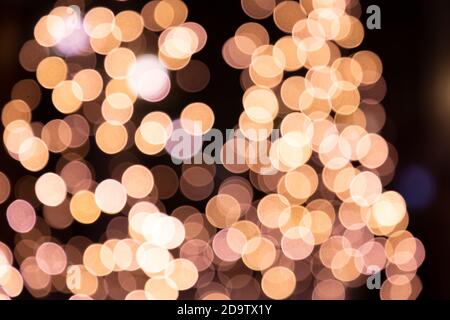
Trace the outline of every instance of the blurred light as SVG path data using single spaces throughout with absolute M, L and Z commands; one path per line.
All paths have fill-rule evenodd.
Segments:
M 400 171 L 396 180 L 396 186 L 400 193 L 404 196 L 408 206 L 414 209 L 423 209 L 430 205 L 436 194 L 436 182 L 429 170 L 422 166 L 416 165 L 412 165 Z

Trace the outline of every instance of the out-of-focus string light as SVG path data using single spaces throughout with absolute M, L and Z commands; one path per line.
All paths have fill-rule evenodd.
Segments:
M 210 80 L 209 67 L 192 57 L 206 46 L 208 32 L 198 23 L 187 21 L 189 8 L 182 0 L 150 0 L 139 13 L 128 9 L 116 14 L 105 6 L 86 9 L 83 0 L 60 2 L 34 25 L 34 39 L 25 42 L 18 57 L 23 69 L 36 73 L 36 80 L 22 79 L 12 88 L 11 99 L 2 109 L 3 143 L 9 155 L 31 173 L 41 172 L 53 158 L 59 158 L 53 171 L 12 181 L 3 169 L 0 173 L 0 203 L 7 203 L 6 220 L 16 235 L 14 249 L 0 242 L 0 300 L 18 297 L 25 288 L 36 298 L 47 297 L 53 289 L 69 296 L 71 300 L 112 299 L 177 299 L 183 290 L 196 299 L 257 299 L 263 296 L 273 299 L 301 298 L 324 299 L 345 299 L 350 288 L 362 285 L 370 274 L 384 270 L 387 277 L 380 290 L 381 299 L 416 299 L 423 285 L 416 273 L 426 257 L 422 242 L 406 230 L 409 220 L 406 203 L 400 194 L 385 189 L 392 179 L 398 160 L 395 149 L 379 133 L 387 118 L 381 103 L 386 93 L 382 61 L 373 51 L 356 51 L 364 38 L 364 27 L 355 14 L 360 7 L 359 1 L 331 0 L 278 1 L 270 0 L 241 0 L 242 9 L 250 18 L 261 20 L 273 16 L 274 25 L 285 34 L 278 39 L 270 39 L 267 29 L 259 22 L 243 23 L 223 45 L 222 56 L 229 66 L 241 71 L 242 109 L 237 126 L 239 134 L 224 142 L 219 155 L 222 161 L 234 156 L 243 163 L 222 162 L 231 175 L 225 180 L 214 164 L 182 164 L 180 178 L 172 166 L 158 165 L 150 168 L 120 155 L 135 145 L 140 153 L 153 157 L 167 152 L 174 160 L 188 160 L 202 151 L 202 137 L 213 129 L 215 119 L 214 108 L 201 102 L 185 104 L 176 120 L 163 111 L 152 111 L 137 120 L 134 108 L 139 99 L 151 103 L 164 100 L 172 90 L 171 72 L 176 72 L 176 84 L 187 92 L 201 92 Z M 77 235 L 64 244 L 51 236 L 51 229 L 65 229 L 75 223 L 93 225 L 103 213 L 112 215 L 104 234 L 97 237 L 99 244 Z M 34 121 L 32 113 L 39 106 L 44 90 L 49 90 L 54 108 L 66 117 L 42 123 Z M 95 146 L 102 154 L 118 156 L 108 167 L 110 178 L 96 182 L 95 168 L 87 160 Z M 171 199 L 178 193 L 191 201 L 206 201 L 205 209 L 182 205 L 167 213 L 163 201 Z M 179 150 L 170 138 L 179 133 L 191 143 L 188 149 Z M 147 34 L 158 40 L 156 52 L 147 52 Z M 265 145 L 264 162 L 252 153 Z M 280 129 L 281 136 L 270 142 L 272 129 Z M 266 194 L 255 200 L 255 189 Z M 97 56 L 103 56 L 103 65 L 97 64 Z M 354 49 L 348 57 L 343 49 Z

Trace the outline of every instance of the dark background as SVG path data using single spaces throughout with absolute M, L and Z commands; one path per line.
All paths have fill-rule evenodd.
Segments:
M 396 178 L 388 188 L 402 191 L 408 202 L 414 202 L 414 197 L 429 194 L 425 204 L 409 208 L 410 220 L 409 230 L 424 243 L 427 256 L 424 264 L 418 272 L 424 284 L 420 299 L 450 299 L 450 86 L 450 2 L 445 0 L 384 1 L 378 0 L 362 0 L 363 18 L 367 17 L 364 10 L 371 4 L 380 5 L 382 13 L 382 30 L 367 30 L 365 40 L 360 48 L 375 51 L 381 58 L 384 65 L 384 75 L 389 90 L 383 103 L 388 117 L 387 124 L 382 134 L 400 152 Z M 240 113 L 242 92 L 239 82 L 239 72 L 226 65 L 221 54 L 222 46 L 240 25 L 251 20 L 242 11 L 239 0 L 212 1 L 208 0 L 185 0 L 189 7 L 188 20 L 200 23 L 209 32 L 206 48 L 194 57 L 207 64 L 211 72 L 211 81 L 205 90 L 197 94 L 186 94 L 177 89 L 161 104 L 172 117 L 178 115 L 183 107 L 192 101 L 203 101 L 213 107 L 216 117 L 216 125 L 220 128 L 232 128 L 237 122 Z M 10 98 L 10 90 L 17 81 L 26 78 L 34 78 L 34 74 L 23 71 L 18 60 L 18 54 L 23 43 L 33 37 L 33 27 L 40 17 L 50 11 L 55 1 L 15 0 L 1 0 L 0 8 L 0 104 L 4 105 Z M 0 170 L 6 173 L 12 180 L 26 174 L 19 164 L 10 158 L 1 147 L 0 154 Z M 140 10 L 147 1 L 131 0 L 126 2 L 108 1 L 92 1 L 97 6 L 104 5 L 116 12 L 127 9 Z M 80 233 L 87 234 L 101 230 L 104 220 L 92 226 L 82 228 L 73 225 L 67 234 L 54 233 L 56 237 L 63 238 Z M 7 225 L 5 216 L 6 204 L 0 206 L 0 240 L 13 242 L 13 235 Z M 405 175 L 411 167 L 419 167 L 429 174 L 427 184 L 417 178 L 409 178 L 405 192 Z M 272 21 L 270 17 L 261 22 L 273 36 L 279 36 Z M 48 114 L 43 103 L 32 115 L 34 120 Z M 171 210 L 178 205 L 176 197 L 173 201 L 164 203 Z M 107 173 L 96 168 L 98 179 Z M 183 98 L 183 106 L 176 102 Z M 52 161 L 47 168 L 52 168 Z

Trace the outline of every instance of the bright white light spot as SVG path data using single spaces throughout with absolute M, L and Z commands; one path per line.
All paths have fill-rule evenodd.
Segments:
M 136 62 L 131 67 L 128 73 L 128 82 L 131 89 L 143 99 L 150 102 L 157 102 L 163 100 L 169 93 L 171 86 L 170 79 L 167 71 L 156 56 L 152 55 L 144 55 L 137 58 Z

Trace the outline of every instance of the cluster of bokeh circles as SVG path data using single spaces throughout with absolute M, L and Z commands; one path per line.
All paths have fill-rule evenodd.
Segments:
M 369 277 L 382 272 L 381 299 L 416 299 L 423 287 L 416 273 L 426 256 L 422 242 L 406 230 L 409 220 L 406 203 L 400 194 L 385 189 L 393 178 L 398 159 L 395 148 L 379 134 L 387 118 L 381 103 L 386 93 L 382 62 L 374 52 L 357 50 L 364 38 L 359 0 L 241 0 L 242 10 L 250 17 L 223 46 L 222 55 L 228 66 L 241 70 L 242 110 L 234 137 L 225 142 L 221 151 L 222 164 L 182 164 L 179 176 L 173 165 L 159 164 L 151 168 L 121 154 L 135 152 L 152 158 L 175 153 L 171 136 L 177 129 L 196 140 L 214 128 L 214 108 L 200 101 L 186 105 L 177 120 L 157 109 L 138 119 L 134 106 L 139 102 L 150 104 L 164 100 L 170 93 L 173 81 L 186 92 L 200 92 L 209 84 L 209 66 L 191 58 L 206 46 L 207 32 L 199 23 L 187 21 L 189 8 L 182 0 L 151 0 L 139 12 L 128 10 L 115 13 L 106 7 L 86 7 L 84 0 L 58 0 L 51 12 L 35 23 L 34 38 L 24 44 L 18 57 L 23 68 L 36 74 L 35 79 L 20 80 L 12 89 L 10 101 L 2 108 L 3 144 L 10 157 L 31 173 L 13 182 L 8 176 L 8 167 L 0 171 L 0 204 L 7 204 L 6 221 L 15 233 L 14 247 L 0 241 L 0 299 L 19 297 L 24 290 L 37 299 L 60 293 L 71 299 L 349 299 L 353 288 L 364 287 Z M 93 241 L 77 234 L 64 244 L 51 232 L 95 224 L 103 216 L 109 216 L 107 227 Z M 99 152 L 106 156 L 109 179 L 96 181 L 97 162 L 90 156 Z M 164 204 L 179 194 L 191 203 L 206 201 L 204 207 L 182 204 L 168 213 Z M 32 114 L 51 107 L 62 117 L 41 122 L 32 120 Z M 261 20 L 274 24 L 285 36 L 271 39 Z M 228 152 L 245 160 L 239 163 L 226 161 Z M 224 178 L 216 172 L 223 166 L 230 174 Z M 187 160 L 204 151 L 184 152 Z M 52 105 L 41 105 L 43 95 L 49 96 Z M 274 128 L 282 133 L 276 140 L 270 139 Z M 155 54 L 147 52 L 150 42 L 158 48 Z M 257 158 L 253 149 L 265 148 Z

